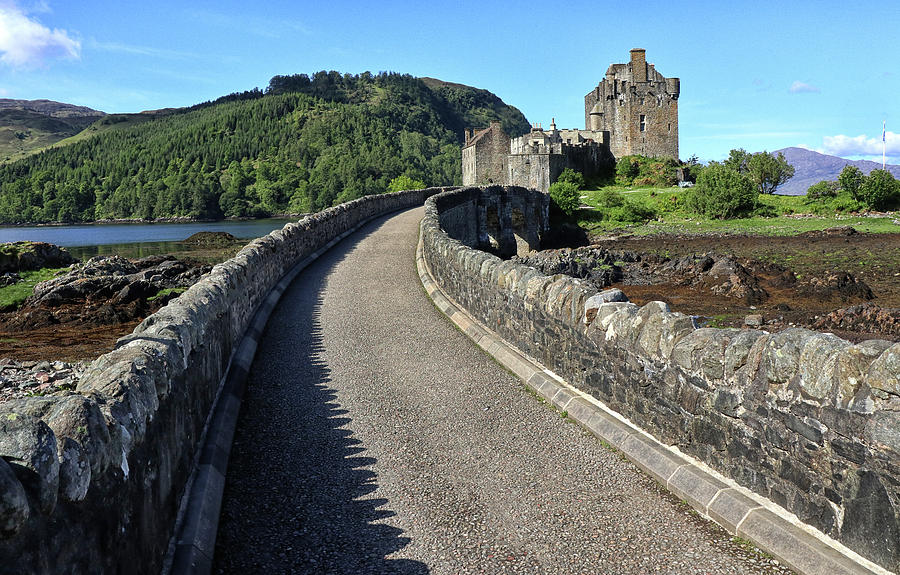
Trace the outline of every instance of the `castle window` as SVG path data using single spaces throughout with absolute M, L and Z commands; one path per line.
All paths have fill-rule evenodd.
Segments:
M 646 130 L 646 118 L 644 114 L 640 115 L 640 131 L 643 132 Z

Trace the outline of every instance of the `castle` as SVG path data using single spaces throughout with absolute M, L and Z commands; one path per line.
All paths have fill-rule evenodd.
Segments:
M 535 124 L 529 133 L 512 139 L 502 129 L 499 122 L 492 122 L 489 127 L 479 130 L 465 130 L 465 143 L 462 150 L 462 171 L 463 185 L 516 185 L 546 191 L 564 169 L 571 168 L 589 177 L 614 164 L 616 158 L 637 154 L 654 157 L 678 157 L 678 119 L 677 102 L 680 90 L 679 78 L 664 78 L 646 59 L 644 49 L 632 49 L 629 63 L 610 65 L 603 80 L 585 96 L 585 129 L 557 129 L 553 120 L 548 131 Z

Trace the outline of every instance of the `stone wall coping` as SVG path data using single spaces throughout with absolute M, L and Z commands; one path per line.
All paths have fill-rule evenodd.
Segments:
M 876 339 L 854 344 L 830 334 L 795 328 L 773 333 L 752 329 L 700 328 L 693 317 L 673 312 L 661 301 L 638 307 L 615 292 L 599 292 L 584 282 L 564 276 L 547 276 L 527 266 L 500 261 L 499 257 L 471 248 L 454 238 L 455 229 L 441 229 L 443 207 L 475 202 L 469 209 L 480 208 L 486 188 L 465 188 L 427 200 L 421 229 L 424 254 L 435 281 L 473 317 L 461 321 L 463 312 L 436 297 L 438 308 L 467 325 L 466 331 L 499 359 L 510 360 L 509 347 L 478 332 L 476 322 L 483 322 L 509 341 L 579 385 L 624 412 L 667 444 L 682 446 L 711 469 L 730 474 L 754 493 L 769 497 L 816 528 L 881 565 L 875 572 L 900 565 L 900 505 L 900 466 L 900 344 Z M 566 406 L 576 395 L 553 386 L 553 378 L 529 371 L 512 359 L 511 369 L 555 405 Z M 713 491 L 710 483 L 696 498 L 705 515 L 715 516 L 717 508 L 739 497 Z M 646 445 L 635 440 L 619 449 L 641 451 Z M 732 528 L 757 524 L 734 518 Z M 671 487 L 691 484 L 678 475 Z M 726 526 L 732 514 L 718 513 Z M 648 464 L 646 471 L 664 478 Z M 503 193 L 518 193 L 511 185 Z M 781 553 L 773 542 L 771 553 Z M 542 390 L 551 385 L 552 396 Z M 668 465 L 666 456 L 656 463 Z
M 235 382 L 245 375 L 267 316 L 285 284 L 278 283 L 362 223 L 383 214 L 421 204 L 425 198 L 451 188 L 427 188 L 361 198 L 305 217 L 248 244 L 233 258 L 215 266 L 209 274 L 118 341 L 115 349 L 92 362 L 73 394 L 30 398 L 0 404 L 0 553 L 17 559 L 6 567 L 22 571 L 41 570 L 37 565 L 69 565 L 73 572 L 118 570 L 125 563 L 136 572 L 157 572 L 164 559 L 157 551 L 173 534 L 176 506 L 184 510 L 217 509 L 231 431 L 211 414 L 223 412 L 225 420 L 236 417 L 242 385 Z M 211 545 L 193 540 L 190 545 L 202 555 L 211 553 Z M 201 493 L 197 498 L 183 498 L 187 481 Z M 86 505 L 99 520 L 83 526 Z M 204 510 L 207 533 L 214 512 Z M 196 515 L 193 522 L 184 519 L 183 525 L 198 531 Z M 198 445 L 205 436 L 213 443 Z M 66 537 L 80 539 L 76 545 Z M 179 540 L 183 545 L 191 536 Z
M 704 517 L 717 523 L 734 535 L 747 538 L 793 569 L 806 575 L 857 574 L 891 575 L 888 571 L 800 521 L 796 516 L 678 450 L 662 443 L 599 400 L 573 386 L 482 324 L 443 290 L 431 273 L 424 250 L 428 214 L 422 224 L 416 255 L 417 270 L 424 288 L 436 307 L 487 353 L 521 379 L 547 402 L 623 454 L 643 471 L 687 503 Z M 664 312 L 662 306 L 656 306 L 659 312 Z

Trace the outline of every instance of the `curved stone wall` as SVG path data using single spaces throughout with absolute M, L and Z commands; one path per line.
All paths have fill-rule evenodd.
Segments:
M 206 278 L 143 322 L 112 351 L 93 362 L 74 393 L 0 403 L 0 571 L 23 573 L 95 573 L 99 572 L 158 573 L 174 527 L 179 502 L 197 453 L 205 422 L 233 354 L 257 308 L 274 285 L 299 261 L 327 244 L 332 239 L 372 217 L 416 205 L 443 188 L 367 197 L 306 217 L 247 245 L 236 257 L 216 266 Z
M 833 335 L 794 328 L 773 334 L 757 330 L 698 328 L 691 317 L 672 312 L 660 301 L 637 307 L 611 291 L 598 294 L 586 283 L 567 276 L 545 276 L 535 270 L 468 247 L 471 232 L 463 218 L 446 216 L 451 213 L 475 212 L 478 193 L 466 188 L 429 198 L 423 228 L 424 255 L 440 287 L 481 322 L 573 384 L 606 403 L 661 440 L 700 459 L 737 482 L 770 499 L 858 553 L 891 570 L 900 570 L 900 344 L 875 340 L 854 345 Z M 522 188 L 503 188 L 505 194 L 530 194 Z

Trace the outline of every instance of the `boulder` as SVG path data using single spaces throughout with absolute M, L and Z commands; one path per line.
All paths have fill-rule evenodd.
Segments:
M 17 532 L 31 514 L 25 491 L 21 483 L 13 471 L 3 458 L 0 458 L 0 537 L 9 537 Z
M 20 241 L 0 244 L 0 273 L 11 273 L 28 270 L 35 270 L 43 268 L 58 268 L 65 267 L 77 262 L 65 248 L 43 242 Z
M 0 412 L 0 457 L 9 463 L 21 483 L 38 500 L 41 511 L 48 514 L 55 508 L 59 486 L 59 464 L 56 439 L 52 431 L 46 423 L 32 416 L 19 413 L 4 403 Z

